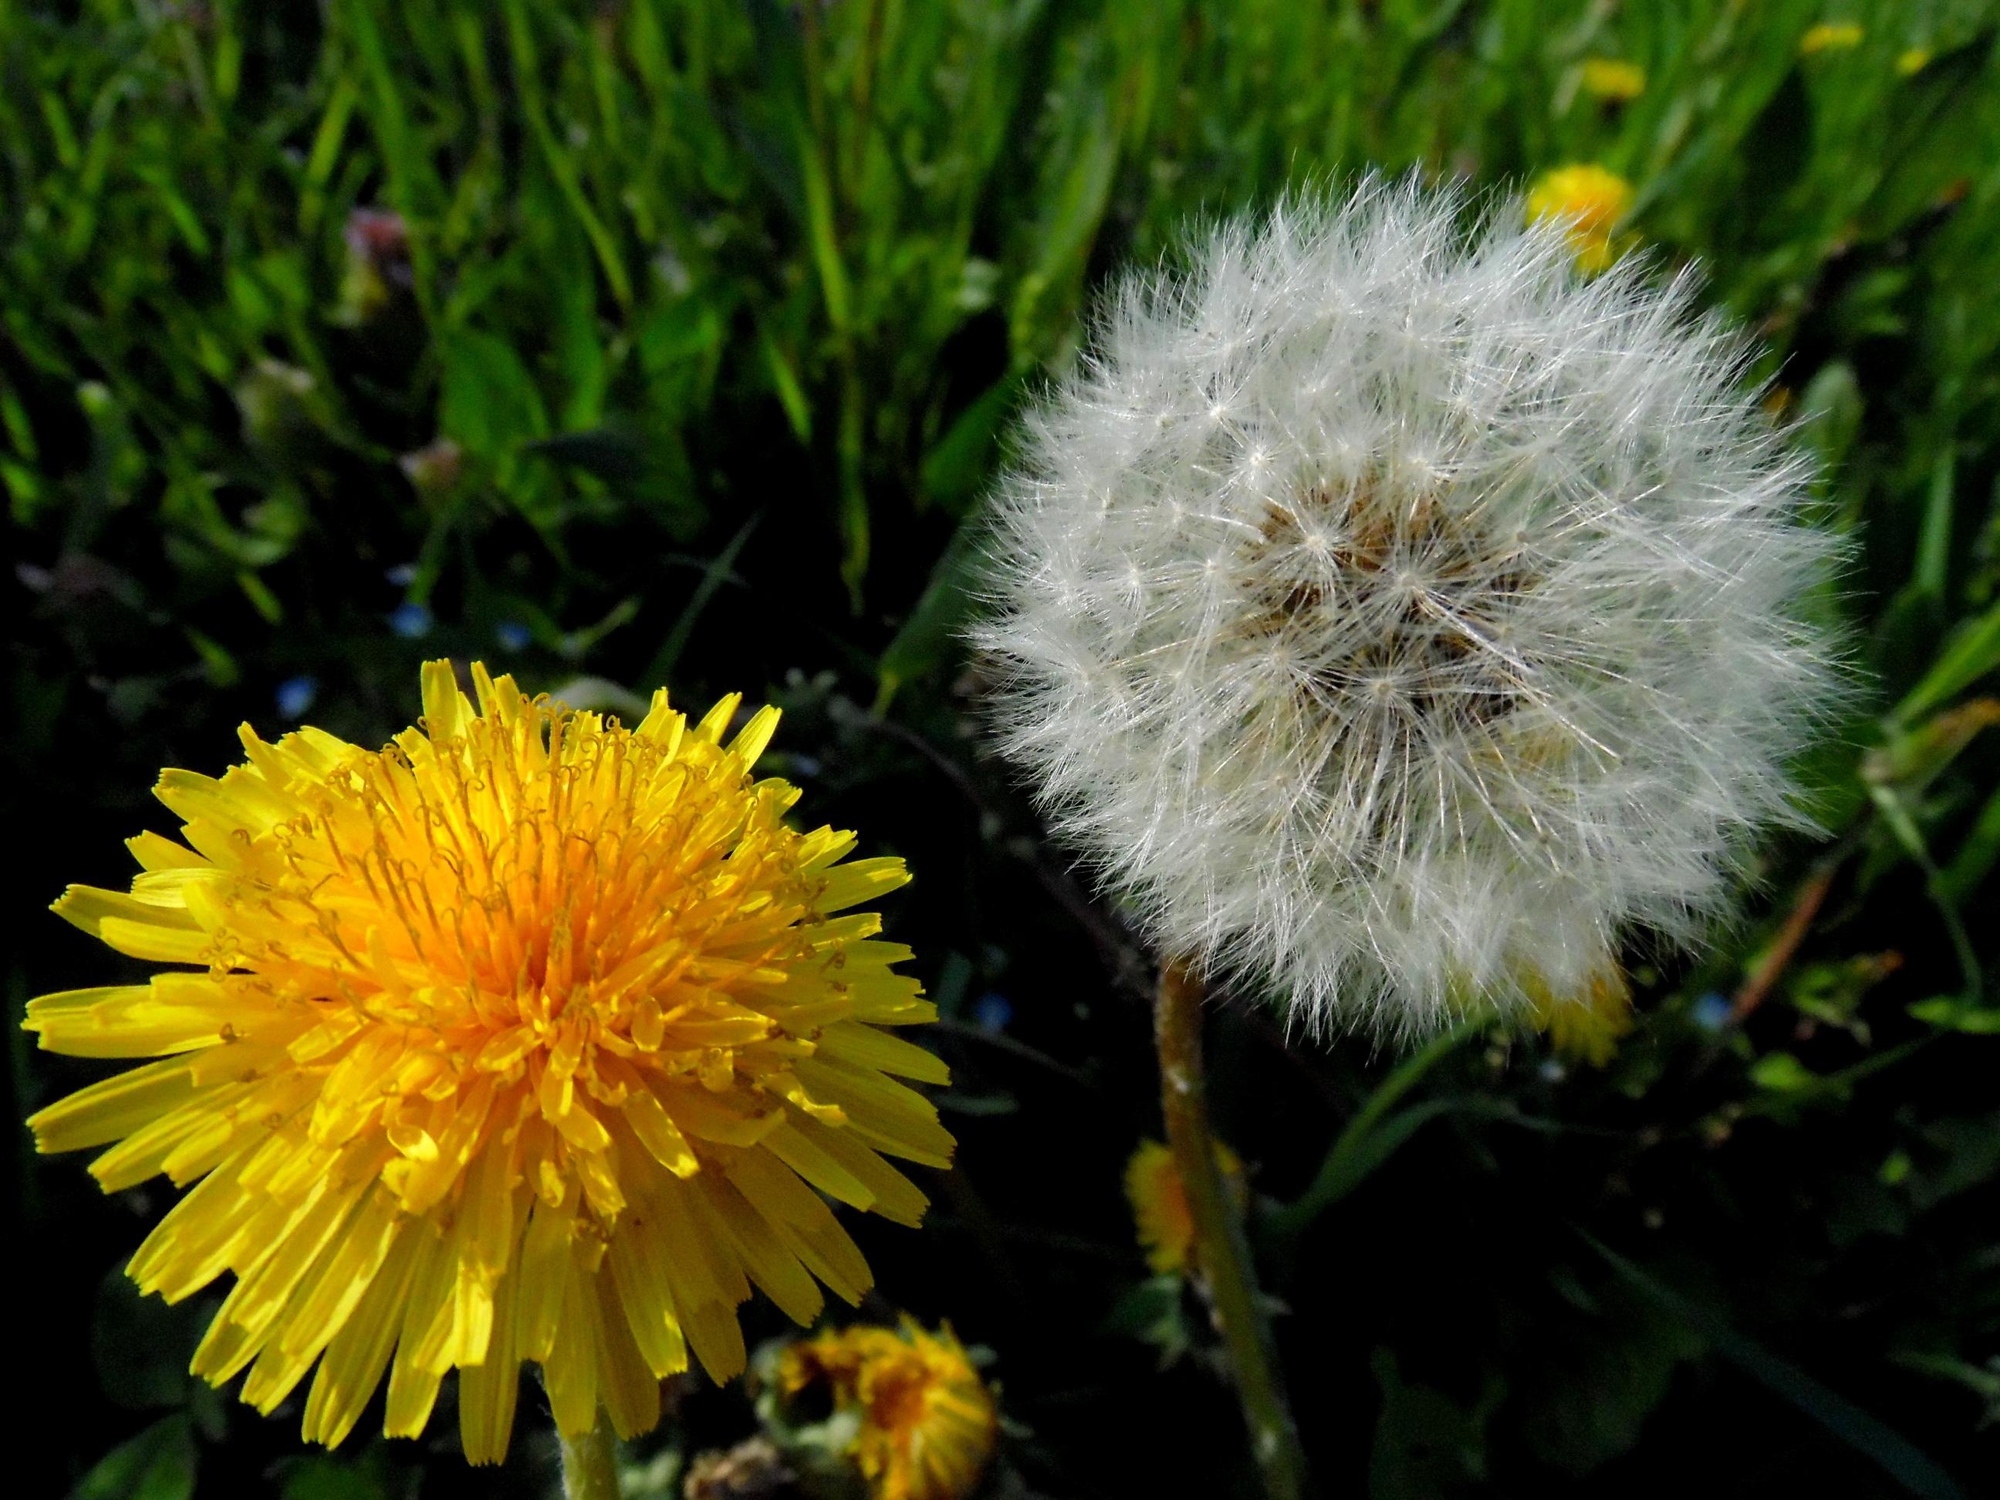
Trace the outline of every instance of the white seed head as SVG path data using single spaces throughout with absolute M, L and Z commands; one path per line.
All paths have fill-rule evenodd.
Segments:
M 1110 295 L 1083 366 L 1029 418 L 988 539 L 994 616 L 975 636 L 993 669 L 1003 749 L 1029 773 L 1056 830 L 1082 852 L 1158 943 L 1221 976 L 1274 984 L 1307 1030 L 1363 1025 L 1394 1035 L 1436 1028 L 1479 1001 L 1515 1011 L 1589 993 L 1631 926 L 1686 944 L 1724 907 L 1752 829 L 1797 819 L 1785 767 L 1839 682 L 1830 645 L 1799 613 L 1801 596 L 1826 575 L 1836 544 L 1799 520 L 1809 472 L 1742 383 L 1746 346 L 1692 308 L 1688 277 L 1657 287 L 1632 263 L 1583 279 L 1558 226 L 1523 227 L 1518 203 L 1477 220 L 1461 193 L 1368 181 L 1340 202 L 1307 198 L 1210 232 L 1183 271 L 1131 277 Z

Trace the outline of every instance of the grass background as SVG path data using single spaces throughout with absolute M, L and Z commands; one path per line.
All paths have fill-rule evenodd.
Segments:
M 1376 166 L 1510 185 L 1566 161 L 1602 162 L 1636 185 L 1632 227 L 1663 267 L 1698 258 L 1712 298 L 1765 336 L 1768 375 L 1824 462 L 1827 513 L 1856 545 L 1845 603 L 1874 686 L 1867 713 L 1812 768 L 1829 839 L 1772 849 L 1743 926 L 1692 967 L 1632 955 L 1643 1020 L 1608 1069 L 1565 1068 L 1536 1041 L 1484 1037 L 1412 1065 L 1353 1044 L 1291 1052 L 1254 1004 L 1217 1020 L 1217 1119 L 1251 1169 L 1283 1351 L 1308 1444 L 1328 1492 L 1377 1496 L 1985 1493 L 2000 1402 L 1995 864 L 2000 858 L 2000 502 L 2000 76 L 1989 0 L 1491 0 L 685 0 L 3 4 L 0 21 L 0 472 L 9 504 L 8 999 L 113 979 L 122 962 L 38 910 L 68 882 L 123 883 L 123 835 L 172 822 L 145 794 L 162 764 L 219 770 L 241 719 L 274 734 L 303 719 L 370 743 L 412 718 L 420 659 L 478 657 L 580 704 L 622 708 L 664 679 L 689 706 L 742 687 L 788 708 L 773 767 L 919 875 L 890 918 L 948 1019 L 932 1039 L 958 1073 L 941 1103 L 964 1146 L 922 1233 L 857 1224 L 889 1298 L 990 1348 L 1011 1420 L 1003 1482 L 1058 1497 L 1250 1493 L 1237 1418 L 1178 1290 L 1146 1279 L 1118 1186 L 1124 1157 L 1157 1127 L 1141 959 L 1112 914 L 1090 904 L 980 741 L 962 655 L 963 545 L 1012 413 L 1074 354 L 1091 290 L 1118 266 L 1168 254 L 1185 223 Z M 547 1493 L 550 1455 L 530 1396 L 502 1472 L 466 1471 L 446 1407 L 419 1444 L 358 1437 L 331 1459 L 181 1375 L 202 1311 L 138 1303 L 114 1274 L 165 1197 L 99 1198 L 77 1161 L 35 1162 L 24 1131 L 5 1158 L 16 1293 L 15 1494 L 319 1499 Z M 670 1495 L 680 1455 L 751 1431 L 742 1393 L 687 1387 L 674 1420 L 635 1452 L 635 1494 Z M 35 1054 L 12 1031 L 13 1118 L 104 1070 Z M 1638 63 L 1646 91 L 1621 107 L 1579 87 L 1588 57 Z M 1858 25 L 1858 43 L 1801 50 L 1824 22 Z M 1738 1025 L 1719 1016 L 1747 987 L 1764 998 Z

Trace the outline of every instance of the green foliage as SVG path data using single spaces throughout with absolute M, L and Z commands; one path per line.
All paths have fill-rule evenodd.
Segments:
M 958 629 L 975 608 L 977 511 L 1014 415 L 1075 358 L 1091 293 L 1117 268 L 1173 256 L 1186 224 L 1373 169 L 1461 175 L 1498 189 L 1565 162 L 1600 162 L 1634 182 L 1633 232 L 1663 274 L 1697 261 L 1714 305 L 1761 337 L 1755 377 L 1822 461 L 1825 518 L 1852 539 L 1848 575 L 1828 599 L 1872 685 L 1804 768 L 1827 840 L 1770 849 L 1747 924 L 1688 970 L 1632 955 L 1640 1024 L 1602 1072 L 1479 1028 L 1415 1060 L 1285 1045 L 1250 1006 L 1219 1018 L 1217 1114 L 1253 1173 L 1257 1233 L 1310 1446 L 1332 1492 L 1586 1494 L 1721 1484 L 1703 1454 L 1749 1452 L 1738 1492 L 1921 1493 L 1992 1471 L 2000 1278 L 1991 1248 L 2000 1121 L 1993 1099 L 2000 793 L 2000 10 L 1989 0 L 1709 0 L 1613 6 L 1582 0 L 661 0 L 161 5 L 0 6 L 0 467 L 21 626 L 11 642 L 10 824 L 34 891 L 122 878 L 114 839 L 161 820 L 142 796 L 162 763 L 218 769 L 238 720 L 380 738 L 413 714 L 419 659 L 482 656 L 537 689 L 616 706 L 671 676 L 679 696 L 762 687 L 789 710 L 774 759 L 825 815 L 910 858 L 920 880 L 893 918 L 944 1010 L 962 1164 L 921 1237 L 869 1239 L 888 1295 L 997 1349 L 1025 1481 L 1047 1494 L 1234 1493 L 1246 1474 L 1197 1303 L 1144 1275 L 1117 1194 L 1119 1164 L 1153 1122 L 1140 952 L 1077 885 L 980 743 Z M 448 1444 L 300 1458 L 285 1424 L 234 1414 L 179 1373 L 205 1307 L 167 1310 L 97 1286 L 145 1220 L 99 1204 L 74 1165 L 17 1163 L 22 1241 L 47 1270 L 46 1490 L 91 1495 L 281 1492 L 298 1500 L 460 1492 Z M 28 915 L 9 954 L 13 995 L 104 981 L 108 960 Z M 665 1443 L 726 1445 L 747 1431 L 740 1401 L 700 1397 Z M 95 1073 L 15 1051 L 16 1114 Z M 546 1458 L 526 1435 L 484 1494 L 537 1493 Z M 1630 60 L 1646 88 L 1621 104 L 1583 86 L 1588 59 Z M 1800 53 L 1821 20 L 1857 22 L 1859 44 Z

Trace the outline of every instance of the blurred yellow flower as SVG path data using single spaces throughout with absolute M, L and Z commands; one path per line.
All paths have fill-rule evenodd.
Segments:
M 814 1385 L 824 1386 L 836 1416 L 850 1416 L 855 1433 L 846 1451 L 867 1484 L 870 1500 L 962 1500 L 979 1484 L 997 1441 L 998 1419 L 992 1395 L 948 1325 L 931 1335 L 906 1316 L 896 1330 L 862 1324 L 819 1335 L 786 1348 L 779 1364 L 778 1382 L 787 1400 Z
M 872 913 L 834 916 L 906 882 L 900 859 L 844 860 L 852 834 L 786 827 L 796 789 L 752 772 L 779 716 L 762 708 L 725 744 L 734 695 L 691 727 L 660 691 L 637 728 L 529 699 L 475 663 L 476 712 L 442 660 L 422 670 L 423 723 L 373 751 L 308 727 L 270 744 L 242 728 L 247 760 L 218 779 L 168 769 L 157 795 L 183 822 L 185 844 L 148 832 L 130 842 L 143 870 L 128 893 L 72 886 L 57 912 L 132 958 L 195 968 L 35 1000 L 25 1023 L 49 1050 L 91 1057 L 157 1057 L 42 1110 L 30 1122 L 42 1152 L 111 1145 L 90 1167 L 107 1192 L 163 1174 L 187 1191 L 129 1263 L 139 1287 L 177 1302 L 234 1273 L 192 1369 L 217 1384 L 248 1368 L 242 1398 L 268 1415 L 319 1364 L 303 1418 L 306 1438 L 338 1444 L 388 1373 L 385 1431 L 421 1433 L 446 1373 L 457 1366 L 461 1440 L 473 1462 L 498 1461 L 508 1446 L 521 1362 L 538 1361 L 562 1432 L 590 1431 L 601 1406 L 628 1437 L 658 1421 L 660 1378 L 687 1367 L 689 1348 L 717 1381 L 746 1363 L 736 1310 L 754 1283 L 801 1324 L 823 1309 L 816 1278 L 853 1303 L 871 1286 L 868 1267 L 819 1194 L 914 1225 L 927 1200 L 882 1154 L 943 1166 L 954 1147 L 929 1102 L 888 1075 L 944 1083 L 943 1063 L 883 1029 L 933 1018 Z
M 1620 1040 L 1631 1031 L 1634 1023 L 1629 988 L 1622 973 L 1614 968 L 1596 977 L 1583 995 L 1565 999 L 1539 993 L 1529 1014 L 1533 1024 L 1547 1035 L 1553 1052 L 1565 1061 L 1602 1068 L 1615 1056 Z
M 1862 25 L 1849 22 L 1830 22 L 1814 25 L 1803 34 L 1798 45 L 1800 55 L 1809 56 L 1823 52 L 1853 49 L 1861 43 L 1865 34 Z
M 1133 1212 L 1137 1240 L 1154 1275 L 1181 1274 L 1187 1270 L 1193 1227 L 1185 1190 L 1169 1147 L 1155 1140 L 1143 1141 L 1128 1162 L 1125 1172 L 1125 1190 Z M 1216 1159 L 1227 1187 L 1240 1200 L 1247 1194 L 1240 1161 L 1228 1147 L 1217 1142 Z
M 1556 220 L 1567 224 L 1567 236 L 1580 269 L 1595 273 L 1608 267 L 1626 247 L 1629 237 L 1614 239 L 1613 230 L 1629 208 L 1634 190 L 1624 178 L 1596 164 L 1571 164 L 1549 170 L 1538 179 L 1528 195 L 1527 210 L 1529 221 Z
M 1637 98 L 1644 92 L 1647 80 L 1646 72 L 1637 65 L 1622 59 L 1594 57 L 1583 62 L 1581 76 L 1582 87 L 1588 93 L 1602 100 L 1621 102 Z
M 1902 77 L 1913 76 L 1927 66 L 1933 57 L 1932 51 L 1925 47 L 1913 47 L 1900 54 L 1896 61 L 1895 68 L 1898 75 Z

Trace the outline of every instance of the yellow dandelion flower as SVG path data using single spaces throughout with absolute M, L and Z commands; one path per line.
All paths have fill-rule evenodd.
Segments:
M 998 1421 L 993 1397 L 948 1325 L 931 1335 L 906 1316 L 897 1330 L 863 1325 L 825 1333 L 787 1348 L 779 1364 L 779 1384 L 787 1400 L 813 1385 L 824 1385 L 836 1415 L 850 1415 L 855 1431 L 846 1451 L 865 1481 L 870 1500 L 963 1500 L 979 1483 L 997 1441 Z
M 1533 1024 L 1547 1035 L 1553 1051 L 1566 1061 L 1602 1068 L 1615 1056 L 1620 1040 L 1631 1031 L 1634 1023 L 1629 988 L 1621 971 L 1614 969 L 1596 975 L 1583 995 L 1562 1001 L 1544 991 L 1536 995 L 1534 1008 L 1528 1013 Z
M 1526 202 L 1529 221 L 1553 220 L 1567 223 L 1567 237 L 1580 269 L 1593 273 L 1605 269 L 1621 254 L 1629 237 L 1614 239 L 1613 230 L 1629 209 L 1633 193 L 1630 184 L 1621 176 L 1595 164 L 1571 164 L 1544 172 L 1532 189 Z
M 1169 1147 L 1155 1140 L 1142 1141 L 1128 1162 L 1125 1173 L 1125 1191 L 1134 1215 L 1136 1236 L 1151 1269 L 1155 1275 L 1182 1274 L 1187 1268 L 1194 1230 L 1184 1187 Z M 1226 1145 L 1216 1142 L 1216 1160 L 1228 1189 L 1240 1202 L 1246 1193 L 1240 1160 Z
M 1899 77 L 1910 77 L 1923 70 L 1932 59 L 1934 53 L 1927 47 L 1912 47 L 1899 54 L 1895 64 L 1895 71 Z
M 1594 97 L 1611 102 L 1625 102 L 1639 97 L 1645 90 L 1648 77 L 1642 68 L 1626 60 L 1593 56 L 1582 63 L 1581 80 L 1583 89 Z
M 107 1192 L 163 1174 L 186 1192 L 128 1266 L 141 1289 L 178 1302 L 230 1271 L 236 1280 L 195 1356 L 192 1370 L 217 1384 L 248 1368 L 242 1399 L 269 1414 L 317 1363 L 303 1434 L 332 1446 L 350 1431 L 387 1370 L 386 1432 L 419 1434 L 445 1373 L 457 1366 L 463 1448 L 474 1463 L 504 1456 L 522 1361 L 539 1362 L 560 1430 L 587 1432 L 601 1404 L 628 1437 L 658 1420 L 658 1381 L 695 1357 L 719 1381 L 745 1366 L 736 1310 L 755 1284 L 801 1324 L 823 1308 L 816 1279 L 852 1303 L 872 1284 L 865 1261 L 818 1194 L 915 1225 L 927 1200 L 883 1155 L 943 1167 L 954 1146 L 929 1103 L 888 1075 L 942 1084 L 945 1066 L 884 1029 L 933 1018 L 873 913 L 835 915 L 907 881 L 900 859 L 851 860 L 852 834 L 785 826 L 796 789 L 751 773 L 779 718 L 764 707 L 725 745 L 735 695 L 690 728 L 660 691 L 637 729 L 531 700 L 475 663 L 477 712 L 440 661 L 423 669 L 424 723 L 371 752 L 309 727 L 268 744 L 244 726 L 247 761 L 217 779 L 168 769 L 156 794 L 183 822 L 182 843 L 148 832 L 129 843 L 142 868 L 129 893 L 73 886 L 55 909 L 123 954 L 194 969 L 36 999 L 25 1022 L 46 1049 L 84 1056 L 158 1058 L 63 1099 L 29 1121 L 44 1153 L 110 1145 L 90 1169 Z
M 1830 22 L 1814 25 L 1801 36 L 1798 46 L 1799 55 L 1808 56 L 1830 51 L 1850 50 L 1859 46 L 1865 35 L 1862 25 L 1849 22 Z

